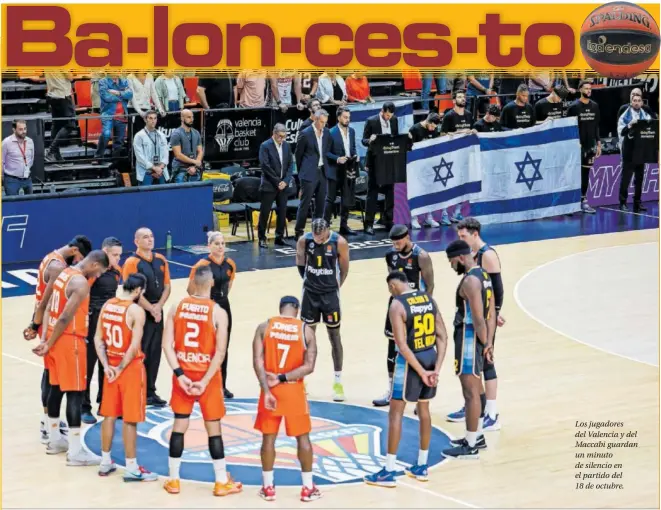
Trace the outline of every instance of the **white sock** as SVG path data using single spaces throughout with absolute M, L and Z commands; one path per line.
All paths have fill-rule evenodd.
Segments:
M 136 473 L 139 469 L 136 458 L 126 458 L 126 469 L 130 472 Z
M 69 433 L 69 448 L 68 452 L 71 457 L 79 453 L 81 449 L 81 434 L 80 436 L 81 428 L 70 428 Z
M 495 419 L 497 415 L 497 411 L 496 400 L 487 400 L 486 403 L 485 411 L 485 415 L 487 415 L 492 418 Z
M 311 489 L 313 488 L 313 473 L 311 472 L 302 472 L 302 478 L 303 484 L 306 488 Z
M 105 465 L 109 465 L 112 464 L 111 454 L 108 450 L 108 452 L 102 451 L 102 457 L 101 464 Z
M 386 470 L 391 472 L 396 470 L 396 455 L 392 454 L 387 454 L 386 461 Z
M 44 413 L 41 421 L 43 425 L 43 426 L 48 432 L 49 421 L 48 414 L 46 413 Z
M 274 475 L 273 471 L 264 471 L 262 472 L 263 480 L 263 486 L 266 487 L 270 487 L 274 486 Z
M 428 458 L 428 450 L 419 450 L 418 458 L 418 462 L 417 463 L 419 466 L 427 464 Z
M 170 478 L 178 480 L 180 478 L 179 471 L 181 462 L 181 458 L 175 458 L 169 457 L 169 470 Z
M 61 438 L 60 428 L 59 426 L 60 418 L 49 418 L 47 419 L 49 438 L 50 441 L 55 442 L 59 441 Z
M 215 478 L 216 482 L 227 483 L 228 481 L 225 458 L 220 459 L 213 459 L 213 465 L 215 474 Z
M 333 381 L 337 384 L 341 384 L 341 378 L 342 372 L 340 371 L 335 371 L 334 373 L 335 381 Z
M 480 417 L 478 420 L 478 425 L 477 434 L 480 435 L 483 433 L 483 423 L 484 417 Z
M 466 434 L 466 439 L 470 447 L 475 447 L 478 433 L 477 432 L 473 432 L 467 431 Z

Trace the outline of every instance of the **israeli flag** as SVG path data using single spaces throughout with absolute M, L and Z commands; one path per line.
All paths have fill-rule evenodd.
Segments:
M 479 194 L 481 189 L 479 141 L 477 136 L 472 134 L 464 134 L 427 140 L 415 144 L 407 159 L 407 195 L 411 216 L 415 216 L 440 210 L 470 200 Z
M 355 130 L 356 136 L 356 148 L 358 156 L 362 159 L 366 156 L 367 149 L 362 143 L 365 121 L 369 118 L 378 114 L 382 109 L 384 102 L 377 102 L 372 104 L 350 104 L 348 107 L 351 113 L 351 120 L 350 125 Z M 395 105 L 395 115 L 398 121 L 399 134 L 406 134 L 414 124 L 413 107 L 413 100 L 392 101 Z
M 572 213 L 580 210 L 581 190 L 581 154 L 577 118 L 572 117 L 549 121 L 524 130 L 479 134 L 482 176 L 482 193 L 471 203 L 470 214 L 484 224 L 523 221 Z

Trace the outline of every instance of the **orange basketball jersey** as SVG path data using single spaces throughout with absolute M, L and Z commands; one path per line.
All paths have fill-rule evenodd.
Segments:
M 216 330 L 213 319 L 213 314 L 215 303 L 212 299 L 189 297 L 183 299 L 178 306 L 174 318 L 174 349 L 181 368 L 186 372 L 206 372 L 216 351 Z
M 48 337 L 52 334 L 54 326 L 64 310 L 68 301 L 66 291 L 68 284 L 72 277 L 79 275 L 83 276 L 81 271 L 72 267 L 67 267 L 59 275 L 54 284 L 50 303 L 48 327 Z M 89 309 L 89 294 L 75 312 L 74 318 L 68 325 L 63 334 L 72 335 L 85 338 L 87 336 L 89 319 L 88 313 Z
M 134 302 L 130 300 L 122 300 L 118 298 L 112 298 L 105 303 L 100 313 L 101 320 L 100 325 L 103 339 L 106 344 L 108 361 L 113 366 L 119 365 L 129 348 L 132 342 L 132 329 L 128 325 L 128 312 L 130 307 Z M 145 358 L 140 348 L 133 361 Z
M 66 263 L 63 257 L 57 252 L 53 251 L 45 256 L 42 260 L 38 268 L 37 282 L 36 291 L 36 300 L 38 304 L 42 300 L 47 284 L 45 280 L 45 274 L 47 269 L 52 261 L 56 260 L 66 265 Z

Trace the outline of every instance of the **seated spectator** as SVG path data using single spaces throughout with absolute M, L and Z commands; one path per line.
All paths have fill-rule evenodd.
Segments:
M 182 110 L 187 99 L 181 78 L 170 71 L 158 77 L 155 82 L 155 86 L 157 94 L 161 103 L 167 112 L 173 112 Z
M 27 122 L 24 120 L 16 120 L 12 122 L 13 134 L 9 136 L 2 141 L 2 165 L 3 183 L 5 190 L 5 194 L 9 196 L 19 195 L 21 189 L 27 194 L 32 194 L 31 168 L 34 162 L 34 143 L 32 139 L 27 136 Z
M 365 104 L 368 103 L 375 103 L 374 99 L 371 97 L 368 79 L 366 75 L 361 73 L 354 73 L 347 78 L 345 82 L 347 97 L 349 102 L 356 102 Z
M 174 157 L 172 164 L 173 179 L 175 183 L 190 182 L 200 181 L 203 168 L 202 162 L 203 150 L 201 136 L 199 131 L 193 128 L 194 118 L 193 111 L 186 109 L 181 111 L 181 126 L 173 131 L 170 140 L 170 145 L 172 149 Z
M 158 111 L 161 116 L 165 116 L 165 110 L 157 94 L 153 78 L 150 73 L 137 73 L 128 75 L 127 80 L 133 93 L 133 96 L 130 103 L 133 108 L 141 117 L 145 117 L 147 113 L 153 109 Z
M 347 95 L 345 83 L 343 78 L 335 72 L 328 72 L 323 74 L 319 78 L 316 96 L 322 104 L 334 104 L 342 106 L 346 105 Z
M 102 126 L 102 132 L 99 138 L 97 150 L 95 156 L 95 162 L 103 158 L 108 141 L 112 136 L 113 142 L 112 150 L 114 158 L 121 149 L 125 137 L 128 118 L 128 103 L 132 98 L 132 92 L 126 79 L 120 77 L 119 73 L 108 73 L 108 76 L 99 80 L 99 85 L 100 107 Z
M 240 107 L 249 108 L 262 108 L 266 106 L 266 80 L 267 76 L 265 72 L 261 71 L 258 72 L 244 71 L 239 74 L 237 79 L 235 91 L 235 98 L 236 102 Z
M 167 167 L 169 156 L 168 142 L 164 134 L 158 131 L 156 127 L 158 117 L 156 112 L 152 110 L 145 113 L 145 128 L 141 130 L 135 135 L 133 143 L 133 149 L 136 160 L 136 178 L 140 186 L 145 186 L 155 184 L 165 184 L 169 179 L 169 175 Z

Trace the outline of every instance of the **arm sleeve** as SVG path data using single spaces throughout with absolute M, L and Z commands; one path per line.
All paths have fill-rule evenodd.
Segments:
M 495 301 L 496 311 L 499 312 L 503 304 L 504 292 L 501 273 L 500 272 L 496 273 L 489 273 L 490 278 L 491 278 L 494 291 L 494 297 Z

